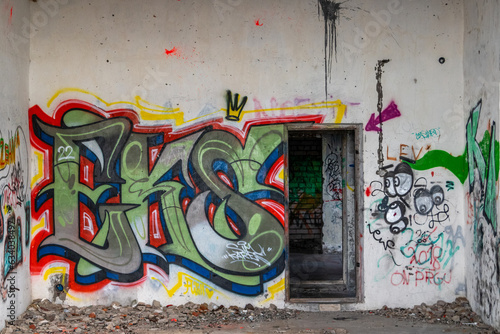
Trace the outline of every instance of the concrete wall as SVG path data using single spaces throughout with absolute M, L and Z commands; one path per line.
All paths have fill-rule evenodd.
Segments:
M 0 260 L 0 297 L 0 329 L 5 326 L 4 320 L 10 321 L 23 312 L 31 301 L 31 291 L 29 275 L 30 213 L 29 143 L 29 135 L 27 111 L 29 105 L 28 82 L 29 50 L 29 33 L 25 22 L 29 22 L 29 3 L 9 0 L 1 0 L 0 5 L 0 78 L 0 110 L 2 117 L 2 121 L 0 125 Z
M 494 1 L 465 2 L 464 53 L 464 99 L 466 127 L 465 136 L 467 142 L 469 162 L 468 167 L 469 175 L 465 189 L 465 206 L 466 220 L 465 237 L 469 245 L 465 258 L 467 283 L 467 295 L 474 309 L 488 323 L 500 329 L 500 257 L 498 229 L 498 177 L 499 159 L 498 142 L 500 62 L 500 50 L 498 41 L 500 37 L 500 5 Z
M 336 253 L 342 253 L 343 233 L 343 199 L 342 194 L 345 182 L 343 175 L 343 170 L 345 170 L 345 159 L 342 159 L 342 136 L 338 135 L 323 135 L 323 178 L 325 184 L 323 188 L 323 220 L 325 223 L 323 227 L 323 252 L 331 254 Z
M 364 202 L 360 204 L 364 219 L 358 231 L 363 302 L 352 307 L 406 306 L 443 299 L 448 301 L 465 294 L 464 249 L 473 242 L 464 236 L 464 173 L 466 138 L 463 114 L 463 1 L 326 1 L 265 1 L 221 0 L 197 2 L 151 0 L 146 3 L 130 0 L 52 1 L 50 20 L 38 28 L 31 41 L 30 92 L 30 116 L 34 155 L 32 274 L 35 298 L 46 297 L 78 304 L 159 300 L 166 305 L 189 301 L 227 304 L 284 305 L 284 257 L 283 124 L 303 121 L 321 123 L 364 124 L 362 157 Z M 41 4 L 32 3 L 33 16 Z M 346 185 L 346 196 L 355 189 Z

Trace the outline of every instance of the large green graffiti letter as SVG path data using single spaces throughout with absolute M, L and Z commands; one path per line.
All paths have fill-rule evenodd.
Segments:
M 117 118 L 106 120 L 81 110 L 72 110 L 63 117 L 63 127 L 54 127 L 44 123 L 36 117 L 32 120 L 36 135 L 53 146 L 53 182 L 44 188 L 38 197 L 52 193 L 54 205 L 53 212 L 54 221 L 52 234 L 41 243 L 38 253 L 39 258 L 48 255 L 59 255 L 78 261 L 77 272 L 80 276 L 92 275 L 103 268 L 118 274 L 131 274 L 141 269 L 141 253 L 133 232 L 124 213 L 135 206 L 116 203 L 107 203 L 108 199 L 118 196 L 116 185 L 124 182 L 120 177 L 116 168 L 121 151 L 128 137 L 131 127 L 130 121 L 125 118 Z M 80 182 L 81 157 L 91 157 L 94 161 L 93 185 L 89 186 Z M 79 237 L 82 223 L 91 229 L 95 223 L 96 229 L 95 234 L 90 241 Z M 95 216 L 95 220 L 88 214 L 85 220 L 80 219 L 82 204 Z
M 472 193 L 474 189 L 475 177 L 475 167 L 477 167 L 479 174 L 479 178 L 481 193 L 481 202 L 483 206 L 484 217 L 493 226 L 495 234 L 497 225 L 496 220 L 496 172 L 495 139 L 495 122 L 491 127 L 491 136 L 490 140 L 488 164 L 486 162 L 479 144 L 476 140 L 476 136 L 478 128 L 478 123 L 482 105 L 482 101 L 479 101 L 477 105 L 472 110 L 466 127 L 467 147 L 467 153 L 469 177 L 469 192 Z

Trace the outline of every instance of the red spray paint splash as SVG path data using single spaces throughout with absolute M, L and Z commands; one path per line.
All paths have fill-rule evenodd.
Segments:
M 259 19 L 258 19 L 254 21 L 256 26 L 263 26 L 263 23 L 261 23 L 260 24 Z
M 177 49 L 176 47 L 172 48 L 171 50 L 165 49 L 165 53 L 167 56 L 172 55 L 176 53 Z
M 13 24 L 12 23 L 13 11 L 13 7 L 11 7 L 10 10 L 10 14 L 8 22 L 9 25 Z

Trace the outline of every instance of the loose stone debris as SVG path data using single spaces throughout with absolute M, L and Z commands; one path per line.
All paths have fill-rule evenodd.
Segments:
M 473 311 L 468 301 L 465 297 L 458 297 L 453 303 L 447 303 L 441 300 L 434 304 L 429 306 L 424 303 L 420 304 L 408 309 L 402 308 L 389 308 L 383 305 L 382 309 L 371 311 L 363 311 L 364 314 L 372 314 L 384 316 L 388 318 L 413 319 L 432 324 L 438 323 L 455 325 L 472 326 L 480 329 L 484 329 L 484 333 L 492 334 L 496 334 L 500 333 L 482 322 L 481 318 Z
M 101 333 L 116 333 L 125 334 L 134 333 L 139 330 L 165 330 L 171 328 L 190 330 L 211 329 L 216 329 L 226 325 L 245 322 L 249 323 L 291 319 L 301 315 L 301 311 L 286 309 L 279 309 L 273 304 L 268 308 L 259 308 L 249 304 L 242 308 L 234 306 L 226 307 L 213 304 L 195 304 L 191 302 L 181 306 L 162 306 L 158 301 L 154 301 L 151 305 L 140 302 L 132 305 L 122 305 L 116 302 L 108 306 L 100 306 L 78 307 L 52 303 L 48 299 L 35 300 L 19 318 L 11 324 L 6 323 L 6 327 L 2 330 L 1 334 L 14 333 L 86 333 L 90 334 Z M 422 304 L 409 309 L 396 308 L 392 309 L 385 306 L 381 310 L 367 311 L 356 311 L 362 314 L 368 314 L 394 318 L 408 319 L 416 322 L 453 324 L 463 326 L 472 326 L 483 330 L 482 333 L 495 334 L 500 334 L 482 322 L 478 315 L 473 312 L 466 298 L 458 298 L 450 304 L 440 300 L 436 304 L 429 306 Z
M 2 333 L 94 333 L 134 333 L 138 330 L 176 328 L 190 330 L 195 329 L 218 328 L 231 323 L 254 322 L 270 321 L 280 319 L 289 319 L 296 316 L 298 312 L 287 309 L 278 309 L 274 304 L 269 308 L 258 308 L 249 304 L 244 308 L 233 306 L 227 308 L 212 303 L 199 305 L 191 302 L 181 306 L 174 306 L 170 305 L 162 307 L 158 301 L 153 301 L 152 305 L 139 302 L 129 306 L 125 306 L 115 302 L 108 306 L 100 306 L 78 307 L 61 304 L 55 304 L 46 299 L 42 300 L 35 300 L 14 324 L 7 324 Z

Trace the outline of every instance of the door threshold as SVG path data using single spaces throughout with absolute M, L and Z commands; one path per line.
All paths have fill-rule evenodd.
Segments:
M 303 281 L 291 283 L 290 284 L 295 286 L 314 285 L 334 285 L 345 284 L 344 280 L 303 280 Z
M 318 304 L 342 304 L 353 303 L 357 303 L 360 301 L 355 297 L 348 297 L 344 298 L 291 298 L 287 301 L 290 303 L 295 303 L 293 304 L 301 303 L 305 303 L 309 304 L 313 303 Z

